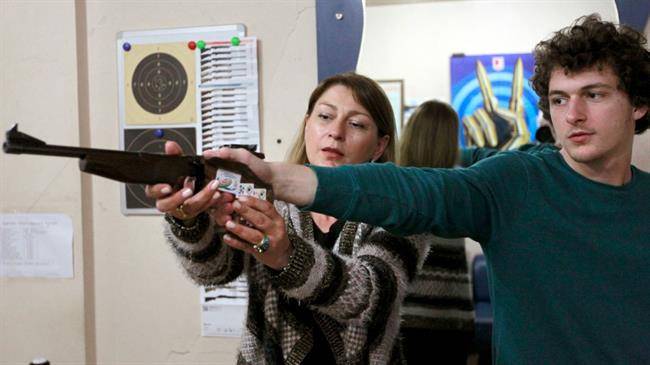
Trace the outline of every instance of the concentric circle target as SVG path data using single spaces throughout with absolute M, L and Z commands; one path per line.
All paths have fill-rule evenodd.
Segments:
M 188 79 L 187 74 L 181 63 L 174 57 L 170 54 L 158 52 L 150 54 L 141 60 L 135 69 L 131 83 L 134 96 L 138 104 L 147 111 L 154 114 L 164 114 L 173 110 L 179 106 L 185 98 L 188 87 Z
M 125 129 L 124 139 L 125 150 L 131 152 L 140 152 L 164 154 L 164 145 L 167 140 L 175 141 L 180 145 L 185 155 L 196 155 L 196 141 L 194 128 L 172 128 L 164 130 L 162 138 L 158 136 L 155 129 Z M 147 197 L 145 191 L 145 185 L 137 184 L 126 184 L 126 205 L 127 209 L 155 209 L 155 200 Z

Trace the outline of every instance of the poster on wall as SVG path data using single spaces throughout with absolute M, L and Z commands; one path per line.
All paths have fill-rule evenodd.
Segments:
M 0 277 L 61 278 L 72 278 L 74 273 L 73 260 L 73 225 L 70 217 L 63 214 L 31 213 L 0 213 Z
M 450 61 L 452 106 L 458 114 L 462 124 L 459 133 L 461 147 L 489 147 L 503 150 L 514 149 L 531 141 L 541 120 L 537 104 L 539 98 L 530 85 L 529 80 L 534 70 L 534 59 L 532 54 L 495 54 L 491 55 L 453 55 Z
M 248 284 L 245 276 L 242 275 L 235 280 L 224 285 L 207 287 L 201 287 L 200 295 L 201 305 L 201 315 L 202 323 L 201 332 L 204 337 L 214 336 L 221 337 L 241 337 L 245 323 L 248 301 Z

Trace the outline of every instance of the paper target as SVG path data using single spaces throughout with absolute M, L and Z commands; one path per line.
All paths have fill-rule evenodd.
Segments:
M 195 51 L 191 50 L 183 43 L 162 43 L 158 44 L 136 44 L 127 52 L 123 52 L 124 62 L 124 93 L 125 125 L 192 124 L 197 121 L 196 112 L 196 79 Z
M 164 154 L 164 141 L 173 139 L 182 146 L 185 154 L 201 155 L 203 151 L 227 144 L 246 144 L 260 146 L 259 111 L 259 91 L 257 49 L 257 38 L 246 36 L 246 30 L 243 24 L 213 26 L 124 31 L 118 33 L 116 44 L 118 79 L 118 108 L 120 132 L 120 148 L 129 151 L 141 151 Z M 143 185 L 126 184 L 121 186 L 121 208 L 124 215 L 140 215 L 161 214 L 154 207 L 154 201 L 146 198 Z
M 188 87 L 188 77 L 182 64 L 172 55 L 165 53 L 155 53 L 145 57 L 140 61 L 135 69 L 131 83 L 132 89 L 135 99 L 140 106 L 147 111 L 154 114 L 164 114 L 170 112 L 178 107 L 182 102 L 186 95 Z
M 194 128 L 174 128 L 172 129 L 131 129 L 125 130 L 125 150 L 132 152 L 142 152 L 164 154 L 164 146 L 165 142 L 170 140 L 178 143 L 181 147 L 184 154 L 191 155 L 196 155 L 196 132 Z M 155 208 L 155 200 L 147 197 L 145 193 L 145 186 L 140 184 L 125 184 L 126 206 L 129 209 L 148 209 Z

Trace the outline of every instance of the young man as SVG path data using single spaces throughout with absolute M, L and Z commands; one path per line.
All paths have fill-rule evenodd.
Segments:
M 650 291 L 646 288 L 650 278 L 650 174 L 631 166 L 633 135 L 647 130 L 649 122 L 650 58 L 643 35 L 625 27 L 617 26 L 588 15 L 535 48 L 536 68 L 533 85 L 541 97 L 540 106 L 547 119 L 551 120 L 562 148 L 523 152 L 503 152 L 465 169 L 431 169 L 399 168 L 389 164 L 370 164 L 340 167 L 335 169 L 262 162 L 241 151 L 221 150 L 221 156 L 246 162 L 259 176 L 273 183 L 276 197 L 341 219 L 369 222 L 400 234 L 430 232 L 443 237 L 470 237 L 481 243 L 489 264 L 490 286 L 494 308 L 493 358 L 496 363 L 515 364 L 571 364 L 650 363 Z M 247 204 L 237 204 L 239 210 L 247 210 Z

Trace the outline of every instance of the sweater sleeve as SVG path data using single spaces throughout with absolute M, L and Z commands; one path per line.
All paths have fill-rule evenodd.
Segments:
M 509 151 L 503 151 L 493 148 L 478 147 L 462 148 L 460 154 L 460 167 L 469 167 L 482 160 L 493 156 L 499 153 Z M 548 151 L 558 151 L 557 147 L 552 144 L 546 143 L 527 143 L 517 148 L 518 151 L 535 154 L 533 153 Z
M 473 147 L 469 148 L 465 148 L 461 149 L 460 154 L 460 167 L 468 167 L 483 159 L 490 157 L 494 155 L 500 151 L 498 149 L 488 148 L 482 148 Z
M 197 227 L 200 231 L 192 232 L 196 239 L 190 239 L 180 230 L 175 228 L 175 222 L 166 222 L 164 229 L 164 235 L 178 258 L 187 275 L 195 282 L 200 285 L 218 285 L 227 283 L 235 279 L 243 272 L 245 256 L 243 252 L 233 249 L 221 242 L 220 235 L 216 230 L 213 222 L 207 216 L 201 218 L 209 221 L 201 228 Z
M 288 296 L 307 304 L 315 310 L 343 323 L 353 322 L 368 328 L 370 333 L 377 331 L 388 323 L 395 320 L 408 286 L 421 266 L 428 249 L 429 235 L 419 235 L 403 238 L 395 236 L 380 228 L 375 228 L 357 237 L 360 247 L 352 258 L 344 257 L 295 235 L 290 235 L 290 240 L 294 246 L 294 253 L 287 268 L 273 278 L 276 285 Z
M 481 161 L 469 168 L 447 169 L 398 167 L 391 163 L 351 165 L 334 168 L 310 166 L 317 175 L 318 185 L 315 198 L 312 204 L 301 209 L 322 213 L 346 220 L 363 222 L 382 227 L 395 234 L 403 236 L 422 233 L 430 233 L 447 238 L 470 237 L 479 242 L 488 241 L 497 224 L 506 224 L 515 209 L 524 201 L 527 190 L 527 170 L 522 161 L 528 154 L 520 152 L 503 152 Z

